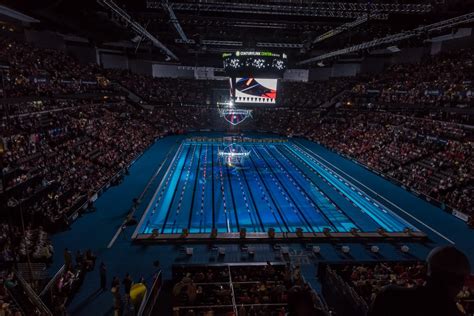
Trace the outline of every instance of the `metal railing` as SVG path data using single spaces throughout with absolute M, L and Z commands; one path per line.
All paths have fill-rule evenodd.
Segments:
M 155 279 L 150 290 L 146 290 L 145 295 L 140 305 L 140 307 L 137 313 L 137 316 L 146 316 L 150 315 L 154 308 L 162 287 L 163 281 L 161 270 L 157 272 Z
M 35 307 L 36 308 L 41 312 L 41 315 L 48 316 L 54 316 L 51 312 L 41 299 L 30 286 L 19 273 L 15 273 L 16 276 L 19 282 L 23 288 L 29 299 Z
M 46 285 L 43 289 L 38 296 L 41 297 L 43 297 L 51 288 L 55 283 L 61 276 L 65 269 L 65 265 L 62 265 L 61 267 L 55 274 L 51 279 Z

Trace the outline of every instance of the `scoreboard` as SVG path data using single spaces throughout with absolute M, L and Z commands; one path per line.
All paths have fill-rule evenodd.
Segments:
M 282 77 L 287 65 L 287 55 L 269 52 L 241 51 L 237 51 L 233 53 L 223 53 L 223 61 L 224 71 L 230 76 L 238 76 L 257 77 L 255 76 L 274 78 L 280 78 Z
M 287 56 L 283 52 L 282 54 L 269 52 L 245 51 L 236 51 L 235 53 L 223 53 L 223 64 L 225 73 L 229 76 L 230 86 L 230 94 L 234 103 L 250 105 L 255 104 L 275 104 L 277 99 L 278 83 L 278 78 L 282 78 L 287 66 Z

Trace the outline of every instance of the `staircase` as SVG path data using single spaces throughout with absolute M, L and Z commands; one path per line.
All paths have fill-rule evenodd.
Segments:
M 127 97 L 129 101 L 135 104 L 139 104 L 143 103 L 143 99 L 138 95 L 120 83 L 115 81 L 111 83 L 111 84 L 115 91 L 122 91 Z
M 329 110 L 329 109 L 334 107 L 336 103 L 339 99 L 341 97 L 347 92 L 350 91 L 345 89 L 330 98 L 332 99 L 325 102 L 320 106 L 321 108 Z

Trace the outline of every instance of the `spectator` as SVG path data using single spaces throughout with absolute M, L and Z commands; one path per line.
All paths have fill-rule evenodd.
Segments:
M 428 265 L 428 280 L 424 286 L 411 288 L 403 288 L 395 286 L 389 286 L 377 295 L 369 313 L 370 316 L 411 315 L 423 316 L 424 315 L 462 315 L 456 304 L 455 298 L 463 286 L 465 278 L 470 272 L 470 267 L 467 257 L 453 246 L 437 247 L 429 254 L 427 259 Z

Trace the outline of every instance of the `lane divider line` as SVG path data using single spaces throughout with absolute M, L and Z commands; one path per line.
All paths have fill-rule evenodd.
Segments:
M 387 199 L 356 179 L 327 160 L 316 153 L 310 150 L 304 145 L 299 142 L 297 142 L 304 151 L 308 152 L 308 151 L 312 154 L 316 156 L 321 160 L 349 178 L 366 189 L 368 190 L 388 203 L 414 220 L 427 228 L 450 243 L 454 245 L 456 243 L 432 227 L 428 225 L 413 215 L 406 211 L 396 204 L 391 201 Z

